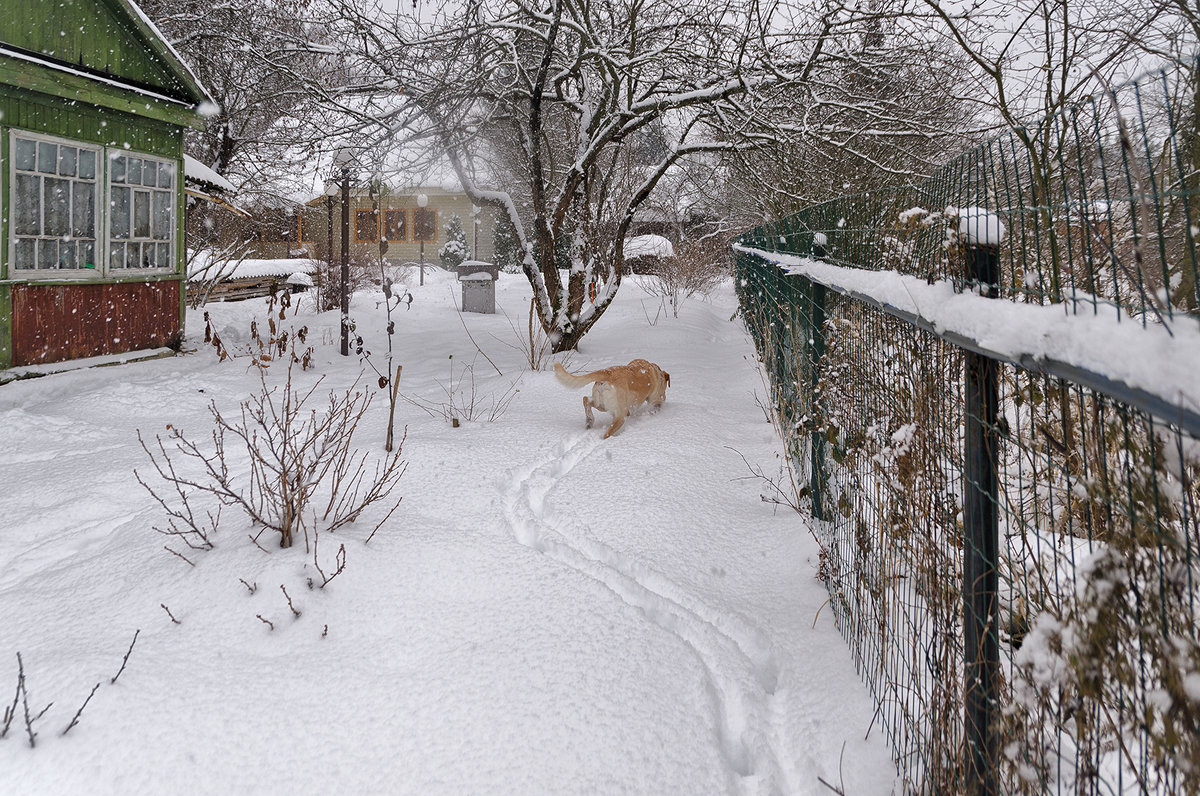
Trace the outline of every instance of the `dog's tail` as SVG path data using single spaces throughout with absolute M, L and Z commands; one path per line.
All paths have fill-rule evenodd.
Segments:
M 598 374 L 594 373 L 579 375 L 572 374 L 565 370 L 561 364 L 556 362 L 554 366 L 556 377 L 560 383 L 572 389 L 586 386 L 596 380 Z

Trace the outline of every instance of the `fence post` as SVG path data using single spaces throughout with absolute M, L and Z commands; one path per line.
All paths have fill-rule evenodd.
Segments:
M 809 332 L 811 336 L 809 345 L 810 405 L 815 416 L 817 412 L 816 403 L 821 364 L 825 353 L 824 327 L 826 316 L 825 308 L 826 294 L 826 286 L 810 281 L 810 305 Z M 823 429 L 818 427 L 811 432 L 811 440 L 810 493 L 813 515 L 816 520 L 827 520 L 823 510 L 825 436 Z
M 964 620 L 964 707 L 966 752 L 966 793 L 972 796 L 996 796 L 998 789 L 999 710 L 998 705 L 998 510 L 997 487 L 998 435 L 996 429 L 998 393 L 998 362 L 969 350 L 965 355 L 966 382 L 963 598 Z M 978 285 L 983 296 L 994 298 L 998 295 L 999 267 L 997 247 L 984 245 L 970 248 L 970 283 Z
M 826 286 L 810 281 L 809 347 L 810 405 L 815 417 L 821 363 L 825 354 Z M 813 515 L 816 520 L 826 520 L 823 508 L 825 444 L 824 431 L 818 427 L 811 434 L 810 492 Z M 823 232 L 814 233 L 811 254 L 814 259 L 821 260 L 827 255 L 827 239 Z

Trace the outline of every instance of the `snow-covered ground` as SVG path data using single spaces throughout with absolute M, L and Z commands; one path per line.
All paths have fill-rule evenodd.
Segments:
M 566 366 L 576 372 L 647 357 L 672 374 L 663 410 L 636 415 L 612 440 L 601 440 L 608 416 L 586 431 L 581 395 L 521 363 L 530 289 L 521 276 L 501 276 L 497 303 L 508 315 L 458 315 L 458 284 L 435 269 L 396 320 L 402 394 L 435 410 L 400 401 L 398 422 L 407 427 L 401 507 L 368 545 L 369 517 L 335 535 L 347 553 L 346 570 L 323 591 L 306 588 L 311 569 L 302 548 L 259 550 L 243 518 L 226 509 L 214 551 L 191 553 L 195 568 L 164 551 L 160 510 L 133 477 L 150 469 L 135 436 L 162 434 L 169 423 L 200 442 L 210 434 L 209 400 L 229 413 L 259 385 L 246 357 L 222 362 L 203 340 L 203 319 L 189 315 L 188 356 L 62 373 L 0 387 L 0 706 L 12 702 L 21 652 L 32 712 L 54 703 L 38 722 L 36 749 L 27 742 L 22 705 L 0 750 L 0 794 L 473 793 L 815 794 L 832 792 L 819 778 L 851 795 L 889 793 L 897 780 L 867 692 L 859 680 L 815 575 L 816 547 L 799 515 L 764 503 L 743 459 L 774 474 L 781 447 L 754 396 L 764 391 L 728 282 L 707 302 L 690 300 L 675 319 L 631 281 Z M 344 390 L 360 373 L 360 361 L 336 353 L 337 316 L 302 304 L 287 324 L 308 324 L 316 367 L 296 380 Z M 262 299 L 208 307 L 227 347 L 236 349 Z M 454 428 L 439 412 L 451 373 L 468 390 L 472 361 L 478 416 Z M 382 294 L 360 293 L 351 310 L 376 359 L 384 350 Z M 380 452 L 387 424 L 382 390 L 360 427 L 357 443 Z M 70 734 L 60 735 L 97 682 L 100 686 Z M 487 410 L 516 383 L 510 403 L 490 422 Z M 140 631 L 124 672 L 111 684 L 136 631 Z M 466 329 L 500 371 L 477 355 Z M 282 585 L 302 615 L 293 619 Z

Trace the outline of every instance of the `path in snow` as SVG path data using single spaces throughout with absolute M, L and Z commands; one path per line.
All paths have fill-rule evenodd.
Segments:
M 613 594 L 679 640 L 703 665 L 718 721 L 718 744 L 728 768 L 742 779 L 737 786 L 742 793 L 796 792 L 796 788 L 786 781 L 780 755 L 786 753 L 771 719 L 777 711 L 773 701 L 778 682 L 779 663 L 764 633 L 742 617 L 718 611 L 663 574 L 597 540 L 575 537 L 547 518 L 546 499 L 573 470 L 605 442 L 600 435 L 587 431 L 564 440 L 550 453 L 512 471 L 504 494 L 505 515 L 515 539 L 605 586 Z
M 454 426 L 403 403 L 396 414 L 407 430 L 401 507 L 369 546 L 362 543 L 372 523 L 338 532 L 351 563 L 327 591 L 304 588 L 311 569 L 302 551 L 256 550 L 231 514 L 216 546 L 190 566 L 162 550 L 161 512 L 132 476 L 147 464 L 136 437 L 176 426 L 201 439 L 211 426 L 210 398 L 228 411 L 262 386 L 244 358 L 222 362 L 197 339 L 205 324 L 192 315 L 192 356 L 56 375 L 0 387 L 0 516 L 0 688 L 14 688 L 16 651 L 22 651 L 34 703 L 54 702 L 35 751 L 12 735 L 0 744 L 0 794 L 392 793 L 430 794 L 820 794 L 822 778 L 854 794 L 886 794 L 894 788 L 894 769 L 878 729 L 864 740 L 874 707 L 831 620 L 814 568 L 818 552 L 800 519 L 763 505 L 741 457 L 769 467 L 781 447 L 753 398 L 761 386 L 729 283 L 707 302 L 687 301 L 678 317 L 650 323 L 656 301 L 631 282 L 576 356 L 576 370 L 648 357 L 670 369 L 674 383 L 661 412 L 636 416 L 616 438 L 583 430 L 579 399 L 547 372 L 529 372 L 505 316 L 458 316 L 454 278 L 434 272 L 401 319 L 402 391 L 435 407 L 448 400 L 447 371 L 468 401 L 512 394 L 507 411 Z M 317 341 L 316 370 L 297 377 L 305 385 L 323 374 L 332 387 L 361 380 L 361 363 L 336 353 L 337 313 L 298 315 Z M 264 310 L 260 302 L 209 307 L 221 329 L 243 329 Z M 519 319 L 529 306 L 529 286 L 505 277 L 497 286 L 497 303 Z M 388 407 L 378 400 L 363 421 L 363 449 L 378 451 Z M 365 335 L 386 328 L 376 297 L 358 295 L 355 316 Z M 104 683 L 69 737 L 56 736 L 101 676 Z M 126 674 L 109 684 L 135 630 L 141 631 Z M 470 369 L 479 342 L 506 375 L 494 375 L 481 359 Z M 304 616 L 288 611 L 281 585 Z

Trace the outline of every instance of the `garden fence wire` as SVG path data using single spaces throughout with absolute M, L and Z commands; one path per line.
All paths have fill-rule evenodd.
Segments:
M 921 185 L 838 198 L 758 228 L 738 239 L 736 265 L 742 312 L 770 382 L 774 417 L 786 445 L 792 482 L 810 505 L 822 549 L 820 570 L 836 620 L 877 703 L 876 723 L 888 734 L 906 788 L 917 793 L 1200 794 L 1200 648 L 1196 614 L 1200 578 L 1200 416 L 1194 395 L 1182 397 L 1078 365 L 1070 355 L 998 355 L 968 333 L 937 324 L 920 310 L 903 310 L 836 277 L 849 271 L 895 272 L 1013 305 L 1053 305 L 1069 324 L 1135 324 L 1152 363 L 1162 330 L 1195 333 L 1200 303 L 1196 242 L 1200 226 L 1200 63 L 1189 63 L 1106 90 L 1036 124 L 998 136 L 949 163 Z M 971 234 L 970 218 L 1000 219 L 1008 235 Z M 1190 361 L 1166 360 L 1162 367 L 1200 369 L 1200 349 Z

